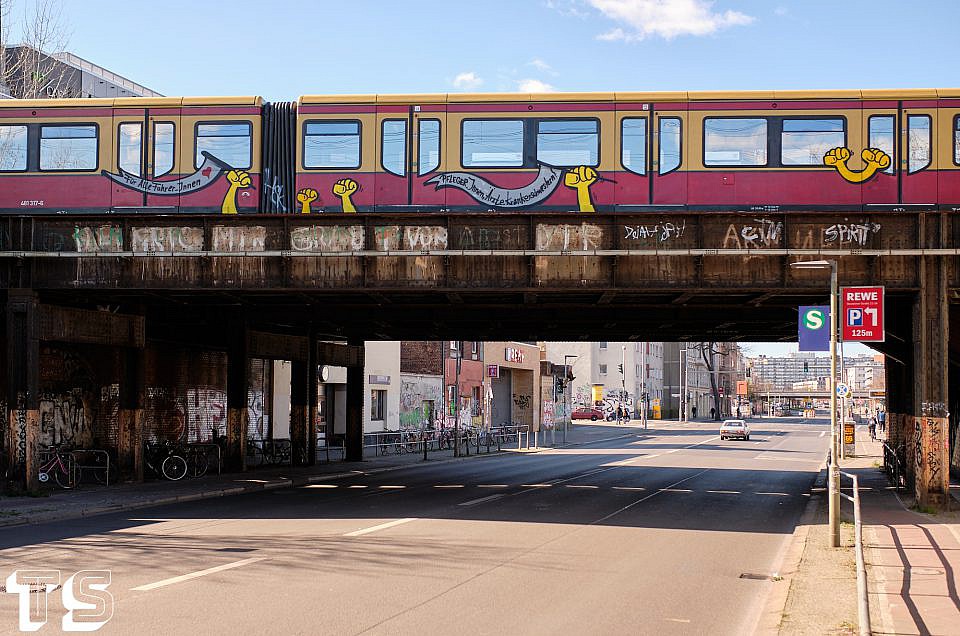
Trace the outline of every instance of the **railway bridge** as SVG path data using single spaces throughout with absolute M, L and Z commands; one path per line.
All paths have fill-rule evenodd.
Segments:
M 908 478 L 923 505 L 942 505 L 948 500 L 949 470 L 960 468 L 958 427 L 960 362 L 960 217 L 955 210 L 919 205 L 832 212 L 759 208 L 728 212 L 692 212 L 681 206 L 645 207 L 608 214 L 484 212 L 438 214 L 372 213 L 325 215 L 19 215 L 0 218 L 0 301 L 6 309 L 0 330 L 5 360 L 0 369 L 4 451 L 13 464 L 24 466 L 29 486 L 35 479 L 38 441 L 59 425 L 64 441 L 85 436 L 115 450 L 125 476 L 143 478 L 143 442 L 200 426 L 174 404 L 199 400 L 209 387 L 226 386 L 225 401 L 216 417 L 226 435 L 226 467 L 242 471 L 251 421 L 250 397 L 259 359 L 292 361 L 291 430 L 295 462 L 312 462 L 317 437 L 309 432 L 317 410 L 318 365 L 347 366 L 346 459 L 357 460 L 362 456 L 363 341 L 380 339 L 655 340 L 784 341 L 796 339 L 797 305 L 827 302 L 829 285 L 827 273 L 789 267 L 793 261 L 835 259 L 841 285 L 883 285 L 886 289 L 887 340 L 874 346 L 885 354 L 890 436 L 906 447 Z

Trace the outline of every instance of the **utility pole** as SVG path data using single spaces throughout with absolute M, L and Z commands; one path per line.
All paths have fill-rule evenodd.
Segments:
M 623 403 L 625 396 L 625 356 L 626 346 L 622 345 L 620 369 L 621 381 L 621 388 L 618 414 L 617 418 L 618 424 L 621 423 L 621 413 L 623 410 Z
M 640 394 L 641 410 L 641 420 L 643 429 L 647 429 L 647 396 L 645 379 L 646 381 L 646 349 L 649 343 L 643 342 L 641 345 L 641 375 Z
M 463 349 L 463 341 L 457 341 L 456 354 L 456 367 L 454 391 L 454 415 L 455 419 L 454 424 L 454 456 L 459 458 L 460 454 L 459 442 L 460 444 L 459 431 L 459 409 L 460 397 L 459 393 L 460 389 L 459 382 L 460 378 Z

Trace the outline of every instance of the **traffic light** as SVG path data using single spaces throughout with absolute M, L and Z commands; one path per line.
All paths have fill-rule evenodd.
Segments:
M 750 378 L 751 376 L 751 367 L 747 367 L 746 372 L 746 377 Z
M 555 394 L 558 396 L 562 395 L 564 390 L 564 383 L 562 377 L 557 376 L 555 379 Z
M 619 373 L 621 374 L 625 373 L 624 372 L 623 364 L 618 364 Z

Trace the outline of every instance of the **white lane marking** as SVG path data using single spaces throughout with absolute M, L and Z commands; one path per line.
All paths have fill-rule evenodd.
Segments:
M 825 436 L 826 432 L 827 431 L 821 431 L 818 437 L 819 437 L 821 438 Z
M 505 496 L 504 492 L 495 494 L 459 503 L 458 506 L 471 506 L 486 502 L 495 500 Z
M 668 618 L 664 619 L 667 621 L 681 623 L 690 623 L 691 621 L 690 619 Z
M 705 473 L 712 469 L 705 469 L 701 471 L 660 489 L 617 510 L 591 523 L 590 525 L 595 525 L 607 520 L 631 508 L 676 486 Z
M 267 559 L 269 557 L 254 557 L 210 568 L 179 576 L 132 588 L 131 591 L 147 591 L 189 580 L 211 574 L 244 566 L 249 564 Z
M 417 520 L 417 518 L 404 518 L 362 529 L 344 534 L 345 537 L 352 537 L 365 535 L 380 530 L 396 526 Z

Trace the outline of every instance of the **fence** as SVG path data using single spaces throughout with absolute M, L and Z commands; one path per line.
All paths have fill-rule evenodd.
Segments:
M 838 470 L 839 474 L 849 478 L 853 481 L 852 496 L 844 494 L 841 489 L 840 496 L 852 503 L 854 509 L 855 543 L 857 577 L 858 611 L 859 632 L 861 636 L 870 636 L 871 632 L 868 595 L 867 590 L 867 578 L 863 550 L 862 525 L 858 476 Z

